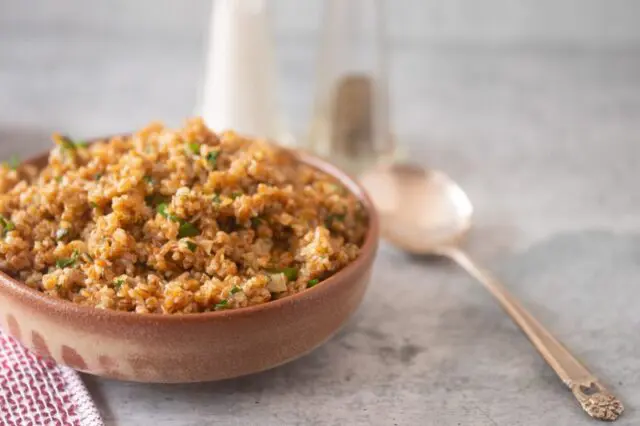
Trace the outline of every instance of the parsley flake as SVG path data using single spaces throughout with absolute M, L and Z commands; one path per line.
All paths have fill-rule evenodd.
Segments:
M 63 258 L 56 260 L 56 267 L 61 268 L 65 268 L 69 266 L 73 266 L 78 258 L 79 254 L 78 250 L 74 250 L 71 258 Z
M 88 146 L 87 142 L 81 140 L 77 142 L 66 136 L 58 136 L 54 139 L 60 144 L 60 146 L 64 149 L 68 151 L 74 151 L 79 148 L 85 148 Z
M 215 305 L 215 310 L 221 310 L 229 308 L 227 300 L 222 300 L 221 302 Z
M 288 281 L 294 281 L 297 279 L 298 275 L 298 269 L 296 268 L 290 267 L 286 267 L 284 268 L 280 268 L 271 270 L 268 272 L 276 273 L 280 273 L 284 274 Z
M 120 288 L 125 282 L 126 281 L 124 277 L 118 277 L 120 278 L 116 278 L 113 283 L 115 288 L 117 289 L 121 289 Z
M 4 236 L 9 232 L 15 230 L 15 224 L 11 221 L 2 215 L 0 215 L 0 226 L 2 229 L 2 236 Z
M 195 142 L 189 142 L 191 143 L 187 143 L 187 147 L 190 152 L 195 155 L 198 155 L 200 151 L 200 144 Z
M 189 222 L 184 222 L 180 225 L 178 234 L 179 238 L 189 237 L 193 237 L 194 236 L 199 235 L 200 232 L 196 226 Z
M 214 170 L 216 169 L 217 165 L 217 160 L 220 153 L 219 151 L 212 151 L 207 154 L 207 160 Z

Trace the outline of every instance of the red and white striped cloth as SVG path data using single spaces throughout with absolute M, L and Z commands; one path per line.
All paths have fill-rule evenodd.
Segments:
M 70 368 L 57 365 L 53 360 L 35 355 L 20 345 L 17 341 L 0 331 L 0 426 L 104 426 L 101 418 L 88 392 L 77 373 Z

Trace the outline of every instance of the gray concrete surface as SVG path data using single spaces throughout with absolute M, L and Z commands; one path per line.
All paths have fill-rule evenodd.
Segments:
M 495 271 L 538 317 L 621 396 L 628 408 L 619 425 L 639 425 L 640 389 L 639 288 L 640 262 L 640 194 L 636 188 L 640 175 L 640 31 L 632 18 L 638 3 L 583 1 L 577 14 L 577 1 L 508 2 L 493 0 L 464 14 L 466 2 L 403 1 L 391 14 L 393 124 L 399 141 L 415 161 L 445 169 L 466 188 L 476 207 L 476 227 L 468 246 L 477 259 Z M 219 383 L 178 386 L 129 384 L 84 377 L 108 425 L 370 425 L 589 425 L 571 396 L 485 291 L 452 264 L 409 257 L 383 243 L 369 292 L 360 310 L 339 335 L 308 356 L 277 369 L 246 378 Z M 130 129 L 157 118 L 175 124 L 193 112 L 200 78 L 207 2 L 98 2 L 62 1 L 57 3 L 0 1 L 0 157 L 32 154 L 47 146 L 46 135 L 54 129 L 85 137 Z M 277 39 L 283 104 L 294 131 L 303 131 L 311 104 L 315 4 L 297 15 L 290 12 L 291 2 L 279 1 Z

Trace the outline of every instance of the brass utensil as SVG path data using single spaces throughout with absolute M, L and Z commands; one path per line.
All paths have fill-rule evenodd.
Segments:
M 607 421 L 616 420 L 623 411 L 623 404 L 554 337 L 488 272 L 477 265 L 460 247 L 461 241 L 471 227 L 472 205 L 468 197 L 456 183 L 443 173 L 408 165 L 397 164 L 378 168 L 361 175 L 361 182 L 371 195 L 380 215 L 382 235 L 391 243 L 411 253 L 445 256 L 453 260 L 481 283 L 496 299 L 502 307 L 522 330 L 546 361 L 573 393 L 585 411 L 594 418 Z

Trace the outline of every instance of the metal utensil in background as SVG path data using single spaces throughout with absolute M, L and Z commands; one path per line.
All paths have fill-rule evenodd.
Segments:
M 478 266 L 459 246 L 471 226 L 472 206 L 466 194 L 456 183 L 443 173 L 416 166 L 397 164 L 373 169 L 361 175 L 361 182 L 370 194 L 379 212 L 381 224 L 381 234 L 391 243 L 410 253 L 445 256 L 453 260 L 481 283 L 493 296 L 525 334 L 555 372 L 570 389 L 585 411 L 594 418 L 609 421 L 616 420 L 623 411 L 623 404 L 602 385 L 598 379 L 591 373 L 548 331 L 489 273 Z

